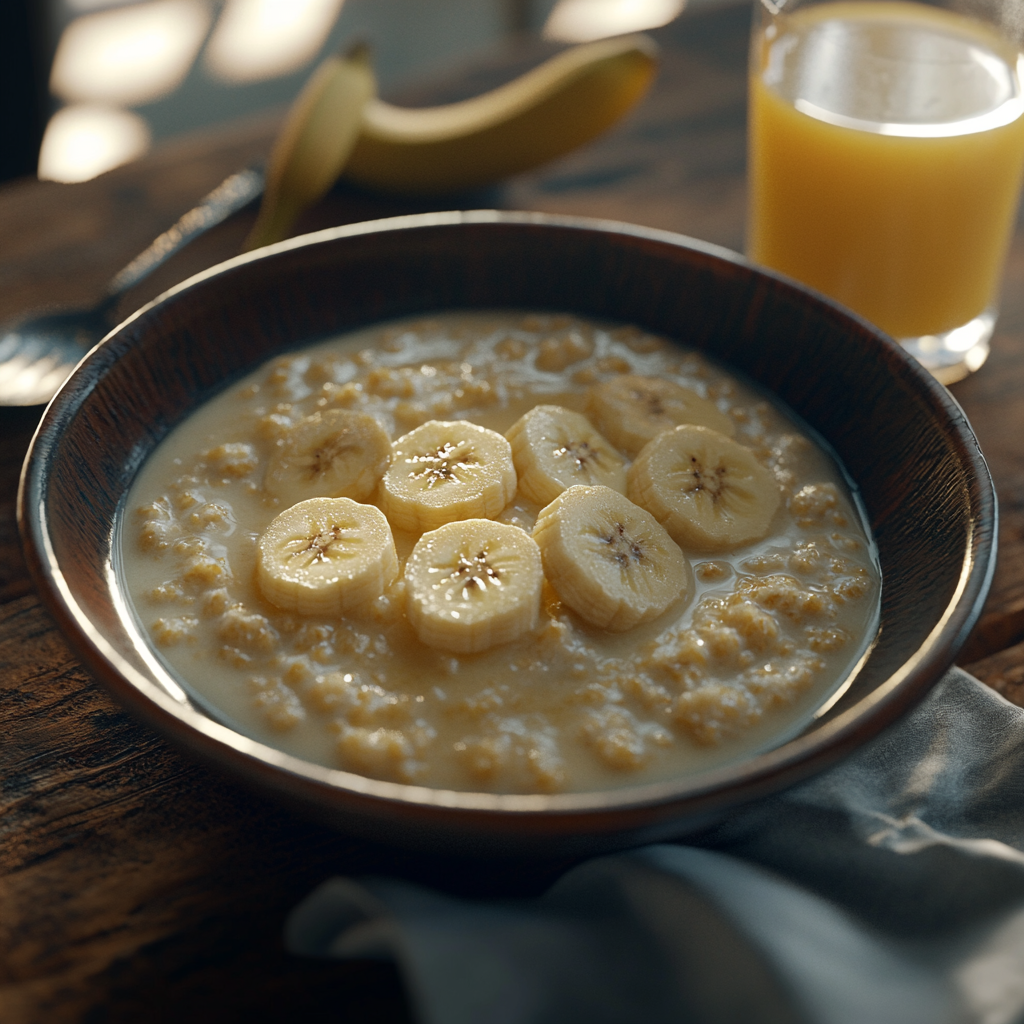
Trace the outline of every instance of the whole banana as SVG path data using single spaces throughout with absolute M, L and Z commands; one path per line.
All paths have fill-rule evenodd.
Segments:
M 373 190 L 409 195 L 439 194 L 485 185 L 559 157 L 606 131 L 642 98 L 653 79 L 657 64 L 657 46 L 648 36 L 637 35 L 574 46 L 502 87 L 463 102 L 431 108 L 400 108 L 374 98 L 364 107 L 361 132 L 342 174 L 347 179 Z
M 376 84 L 366 48 L 358 45 L 345 56 L 330 56 L 319 66 L 291 108 L 272 151 L 264 197 L 258 220 L 244 246 L 247 251 L 285 238 L 298 215 L 321 198 L 339 176 L 374 191 L 413 196 L 441 194 L 485 185 L 545 163 L 583 145 L 610 128 L 646 93 L 657 68 L 657 46 L 649 37 L 636 35 L 571 47 L 504 86 L 466 101 L 430 108 L 401 108 L 375 98 Z

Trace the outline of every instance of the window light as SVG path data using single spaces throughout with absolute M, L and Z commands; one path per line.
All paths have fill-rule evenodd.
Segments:
M 60 39 L 52 67 L 50 85 L 53 93 L 67 101 L 130 105 L 138 105 L 153 101 L 173 91 L 186 76 L 209 29 L 210 11 L 206 0 L 153 0 L 146 3 L 111 9 L 78 17 L 67 26 Z
M 82 104 L 64 107 L 52 116 L 46 128 L 40 150 L 38 173 L 40 178 L 61 182 L 75 182 L 87 180 L 144 154 L 150 143 L 150 133 L 146 122 L 137 114 L 116 108 Z
M 583 42 L 658 27 L 668 23 L 680 14 L 687 0 L 559 0 L 544 25 L 543 34 L 545 38 L 568 42 Z
M 206 50 L 206 66 L 215 77 L 230 83 L 243 83 L 275 78 L 297 71 L 315 58 L 335 23 L 344 0 L 228 0 Z

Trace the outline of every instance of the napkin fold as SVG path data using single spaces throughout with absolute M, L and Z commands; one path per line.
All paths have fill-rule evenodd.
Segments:
M 402 973 L 417 1019 L 424 1024 L 669 1024 L 961 1024 L 1013 1024 L 1024 1018 L 1024 713 L 959 669 L 952 669 L 913 712 L 839 765 L 800 786 L 737 811 L 696 845 L 662 844 L 594 859 L 575 867 L 536 900 L 469 901 L 390 879 L 331 879 L 294 909 L 285 926 L 289 950 L 312 957 L 393 957 Z

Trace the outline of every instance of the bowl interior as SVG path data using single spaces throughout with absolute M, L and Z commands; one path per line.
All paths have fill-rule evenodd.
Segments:
M 632 836 L 640 829 L 681 827 L 817 771 L 877 732 L 921 696 L 949 664 L 981 608 L 993 567 L 995 508 L 991 480 L 963 414 L 942 388 L 880 333 L 828 301 L 712 247 L 656 231 L 558 218 L 485 212 L 416 217 L 325 231 L 225 265 L 181 285 L 128 320 L 90 356 L 48 410 L 29 456 L 19 508 L 31 566 L 42 593 L 82 657 L 119 697 L 168 733 L 215 759 L 346 821 L 385 822 L 385 830 L 443 829 Z M 213 725 L 168 684 L 135 632 L 112 570 L 113 523 L 139 465 L 164 435 L 203 400 L 277 352 L 376 321 L 443 308 L 509 308 L 562 311 L 632 323 L 706 352 L 772 391 L 829 442 L 858 486 L 878 545 L 883 581 L 880 635 L 860 673 L 832 708 L 795 741 L 738 767 L 638 791 L 525 798 L 432 793 L 305 766 Z

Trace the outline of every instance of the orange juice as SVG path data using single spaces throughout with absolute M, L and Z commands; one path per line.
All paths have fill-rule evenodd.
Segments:
M 838 299 L 897 338 L 939 334 L 964 325 L 994 305 L 1024 169 L 1024 58 L 990 28 L 964 17 L 916 3 L 863 1 L 816 4 L 779 17 L 754 42 L 751 82 L 749 256 L 794 277 Z

